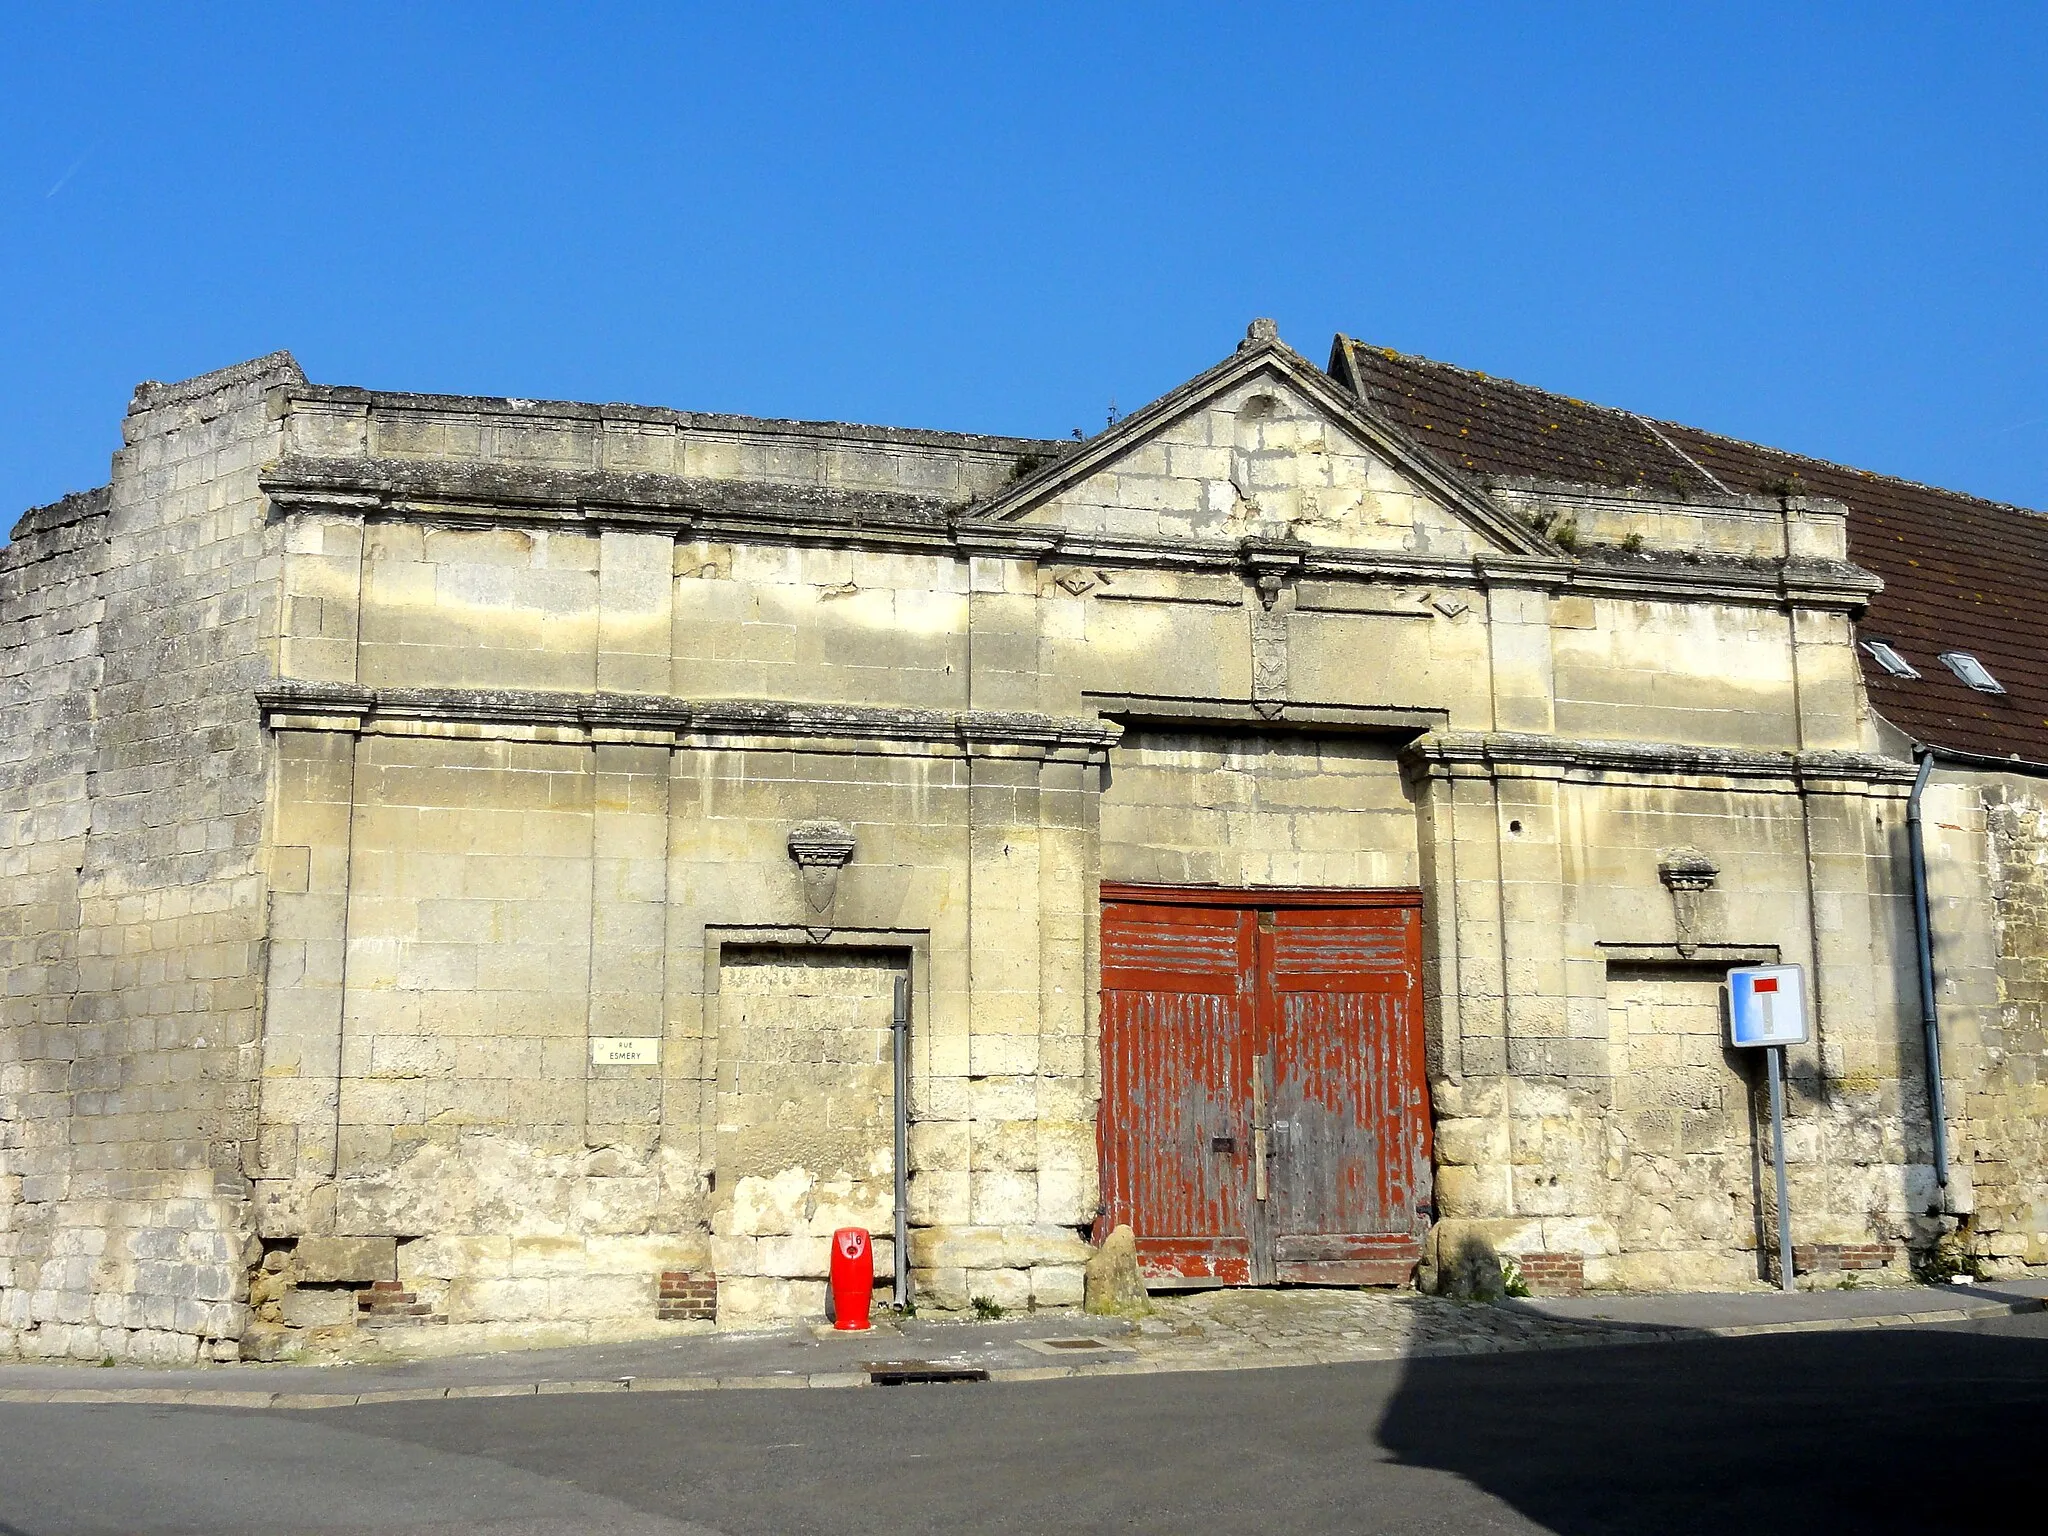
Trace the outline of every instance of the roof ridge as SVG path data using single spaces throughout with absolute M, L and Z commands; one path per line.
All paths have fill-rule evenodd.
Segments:
M 1659 418 L 1644 418 L 1663 428 L 1694 434 L 1737 447 L 1805 462 L 1844 474 L 1940 495 L 1963 499 L 1984 507 L 2040 518 L 2048 515 L 2048 511 L 1986 497 L 1954 487 L 1939 485 L 1836 461 L 1817 455 L 1756 442 L 1709 429 Z

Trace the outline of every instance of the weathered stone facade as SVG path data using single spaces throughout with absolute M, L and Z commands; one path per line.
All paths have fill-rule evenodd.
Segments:
M 1945 1051 L 1944 1083 L 1948 1085 L 1947 1117 L 1954 1132 L 1950 1153 L 1957 1246 L 1980 1274 L 2009 1278 L 2048 1267 L 2048 1024 L 2042 1008 L 2048 997 L 2048 786 L 2041 779 L 1987 767 L 1944 765 L 1931 790 L 1930 864 L 1936 873 L 1935 935 L 1942 982 L 1938 999 Z
M 0 623 L 5 629 L 4 911 L 7 1009 L 0 1047 L 0 1221 L 11 1273 L 0 1303 L 0 1325 L 37 1352 L 188 1360 L 200 1352 L 232 1357 L 245 1326 L 247 1195 L 241 1148 L 255 1132 L 265 927 L 263 863 L 272 747 L 247 698 L 273 672 L 281 543 L 256 482 L 280 435 L 265 392 L 301 377 L 288 358 L 273 357 L 179 386 L 142 385 L 131 404 L 109 489 L 31 515 L 0 579 Z
M 1936 1231 L 1902 825 L 1912 771 L 1867 709 L 1850 624 L 1876 583 L 1848 562 L 1840 510 L 1824 502 L 1456 483 L 1284 346 L 1261 334 L 1205 376 L 1084 445 L 311 386 L 282 356 L 135 397 L 110 489 L 30 514 L 0 561 L 6 724 L 0 762 L 0 1340 L 20 1353 L 187 1358 L 333 1341 L 369 1326 L 450 1345 L 502 1336 L 582 1338 L 819 1311 L 829 1232 L 893 1220 L 891 1000 L 909 991 L 908 1263 L 922 1304 L 1078 1305 L 1097 1205 L 1098 892 L 1102 882 L 1421 890 L 1437 1180 L 1431 1269 L 1478 1246 L 1558 1285 L 1717 1286 L 1757 1281 L 1770 1228 L 1752 1065 L 1724 1047 L 1717 981 L 1732 962 L 1799 960 L 1813 976 L 1817 1044 L 1792 1056 L 1793 1217 L 1800 1245 L 1901 1267 Z M 2019 781 L 2007 791 L 1944 783 L 1952 1142 L 1974 1169 L 1974 1238 L 2002 1265 L 2043 1263 L 2042 802 Z

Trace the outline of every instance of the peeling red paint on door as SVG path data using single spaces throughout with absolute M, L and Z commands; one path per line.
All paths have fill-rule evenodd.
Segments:
M 1153 1273 L 1244 1284 L 1253 1277 L 1250 1193 L 1242 1173 L 1251 1145 L 1247 1092 L 1251 1071 L 1255 924 L 1249 911 L 1128 901 L 1105 905 L 1103 924 L 1103 1103 L 1099 1121 L 1105 1194 L 1114 1221 L 1130 1221 L 1140 1232 L 1140 1263 Z
M 1259 978 L 1264 1042 L 1273 1062 L 1272 1119 L 1277 1131 L 1268 1217 L 1276 1280 L 1315 1283 L 1401 1283 L 1421 1253 L 1416 1208 L 1428 1175 L 1426 1092 L 1421 1033 L 1419 911 L 1405 908 L 1281 911 L 1262 915 Z
M 1234 892 L 1105 886 L 1103 913 L 1103 1096 L 1098 1131 L 1107 1221 L 1133 1225 L 1142 1268 L 1154 1279 L 1223 1283 L 1400 1283 L 1419 1256 L 1429 1178 L 1428 1119 L 1421 1029 L 1419 892 Z

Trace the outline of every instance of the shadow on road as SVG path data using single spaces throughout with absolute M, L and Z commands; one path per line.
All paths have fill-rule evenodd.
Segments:
M 2038 1507 L 2041 1435 L 2048 1430 L 2048 1337 L 1931 1329 L 1887 1329 L 1411 1362 L 1379 1423 L 1379 1441 L 1401 1464 L 1451 1473 L 1560 1536 L 1588 1533 L 1959 1530 L 1993 1517 L 1993 1510 Z

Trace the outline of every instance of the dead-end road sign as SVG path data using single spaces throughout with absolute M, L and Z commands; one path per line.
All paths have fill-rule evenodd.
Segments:
M 1728 975 L 1730 1042 L 1734 1047 L 1766 1050 L 1771 1106 L 1781 1289 L 1789 1292 L 1795 1288 L 1790 1230 L 1784 1136 L 1783 1053 L 1785 1045 L 1806 1043 L 1810 1035 L 1803 968 L 1795 964 L 1735 968 Z

